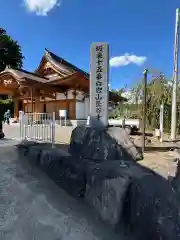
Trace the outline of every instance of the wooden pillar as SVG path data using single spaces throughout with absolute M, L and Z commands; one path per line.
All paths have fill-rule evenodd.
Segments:
M 35 107 L 36 103 L 36 93 L 35 88 L 32 87 L 31 90 L 31 111 L 33 114 L 36 110 L 36 105 Z
M 34 99 L 34 112 L 38 112 L 38 106 L 39 102 L 37 97 L 35 92 Z
M 68 92 L 64 92 L 65 98 L 66 96 L 65 104 L 65 108 L 67 112 L 67 118 L 69 118 L 69 114 L 70 116 L 69 111 L 69 107 L 68 96 Z
M 72 108 L 73 111 L 72 116 L 73 118 L 71 119 L 75 120 L 76 118 L 76 98 L 77 94 L 76 89 L 75 89 L 72 94 L 73 94 L 73 110 Z
M 31 88 L 31 113 L 33 113 L 34 104 L 33 103 L 33 88 Z
M 25 107 L 24 100 L 22 100 L 22 111 L 26 112 L 25 111 Z
M 14 118 L 16 118 L 16 120 L 19 116 L 19 97 L 18 99 L 17 97 L 13 99 L 14 105 Z

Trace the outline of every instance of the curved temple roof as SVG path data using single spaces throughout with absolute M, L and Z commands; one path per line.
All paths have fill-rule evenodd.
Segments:
M 7 67 L 5 70 L 0 73 L 0 77 L 7 76 L 7 75 L 10 76 L 14 77 L 17 81 L 18 84 L 26 85 L 30 87 L 31 86 L 37 87 L 39 89 L 45 90 L 49 89 L 49 91 L 58 92 L 63 92 L 63 86 L 61 90 L 61 91 L 60 90 L 58 86 L 51 84 L 49 80 L 46 78 L 41 77 L 33 73 L 20 69 L 16 69 Z
M 73 73 L 77 73 L 77 72 L 81 74 L 85 78 L 83 79 L 89 80 L 90 78 L 90 74 L 82 70 L 74 65 L 70 63 L 64 59 L 56 55 L 50 51 L 46 49 L 44 50 L 46 51 L 45 53 L 38 68 L 35 72 L 38 72 L 42 63 L 44 59 L 52 64 L 54 68 L 58 71 L 60 71 L 67 75 L 66 76 L 65 78 L 71 75 L 73 75 Z M 110 98 L 113 98 L 116 102 L 121 101 L 124 99 L 124 98 L 110 91 L 109 94 L 110 94 Z M 62 79 L 63 81 L 63 78 Z
M 47 81 L 47 79 L 26 71 L 21 69 L 16 69 L 7 67 L 5 70 L 0 73 L 0 76 L 7 74 L 13 75 L 14 77 L 20 81 L 23 81 L 25 79 L 31 79 L 38 82 L 42 83 L 46 83 Z
M 34 84 L 41 83 L 42 85 L 46 85 L 46 87 L 50 87 L 50 86 L 57 90 L 59 84 L 60 84 L 62 88 L 66 81 L 74 79 L 76 76 L 78 79 L 78 76 L 83 78 L 86 81 L 88 81 L 90 77 L 90 74 L 82 70 L 58 56 L 51 52 L 46 49 L 45 48 L 46 51 L 37 69 L 33 74 L 33 72 L 29 72 L 22 69 L 16 69 L 7 67 L 4 71 L 0 73 L 0 77 L 4 75 L 9 74 L 13 76 L 20 82 L 26 81 L 27 82 L 34 81 Z M 52 79 L 49 79 L 43 76 L 40 76 L 39 71 L 41 67 L 44 63 L 44 61 L 49 62 L 53 67 L 55 69 L 59 72 L 63 74 L 63 76 L 60 81 L 58 80 L 56 85 L 56 80 Z M 109 92 L 110 96 L 110 99 L 112 99 L 117 102 L 122 100 L 124 98 L 112 92 Z
M 62 58 L 58 56 L 46 49 L 45 48 L 46 52 L 45 55 L 44 55 L 46 59 L 52 63 L 53 65 L 53 62 L 56 66 L 58 68 L 60 64 L 62 64 L 68 73 L 77 72 L 78 72 L 85 76 L 84 77 L 88 78 L 90 77 L 89 73 L 88 73 L 84 71 L 72 64 Z

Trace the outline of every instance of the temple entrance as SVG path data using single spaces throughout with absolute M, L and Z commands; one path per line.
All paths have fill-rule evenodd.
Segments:
M 23 101 L 21 100 L 19 100 L 18 111 L 23 111 Z

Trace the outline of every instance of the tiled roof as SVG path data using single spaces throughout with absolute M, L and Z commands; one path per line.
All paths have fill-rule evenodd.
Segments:
M 27 80 L 27 78 L 33 80 L 34 80 L 41 83 L 46 83 L 47 81 L 47 79 L 45 78 L 43 78 L 35 74 L 21 69 L 7 68 L 5 70 L 0 73 L 1 75 L 4 74 L 9 73 L 15 76 L 17 79 L 22 80 L 26 78 Z
M 64 65 L 65 69 L 66 69 L 67 73 L 78 72 L 82 73 L 86 78 L 89 78 L 89 73 L 86 72 L 82 70 L 74 65 L 70 63 L 64 59 L 60 57 L 46 49 L 46 53 L 45 56 L 47 59 L 48 60 L 49 60 L 55 63 L 55 66 L 56 64 L 58 68 L 58 64 Z
M 78 72 L 83 74 L 85 78 L 89 80 L 90 78 L 90 74 L 86 72 L 81 69 L 70 63 L 64 59 L 58 56 L 50 51 L 46 49 L 45 48 L 46 52 L 45 57 L 47 60 L 48 61 L 54 64 L 57 69 L 59 68 L 59 70 L 63 71 L 68 75 L 72 74 L 74 72 Z M 124 99 L 124 98 L 110 91 L 110 98 L 113 98 L 117 100 L 118 102 L 118 98 L 120 100 Z
M 43 90 L 45 86 L 46 89 L 50 89 L 58 92 L 59 88 L 59 87 L 52 84 L 51 85 L 51 81 L 46 78 L 41 77 L 35 74 L 21 69 L 7 68 L 5 70 L 0 73 L 0 76 L 4 76 L 2 75 L 7 74 L 13 75 L 20 83 L 26 82 L 24 83 L 28 85 L 28 82 L 31 86 L 32 84 L 36 86 L 38 86 L 37 85 L 42 87 Z M 61 87 L 61 91 L 63 88 L 64 87 Z

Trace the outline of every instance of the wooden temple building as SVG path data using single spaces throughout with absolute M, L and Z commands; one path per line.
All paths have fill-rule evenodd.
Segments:
M 10 95 L 14 102 L 14 117 L 17 118 L 20 110 L 26 112 L 35 112 L 46 113 L 55 112 L 56 116 L 56 119 L 59 119 L 59 110 L 67 110 L 68 118 L 74 120 L 87 118 L 89 111 L 89 74 L 76 67 L 65 60 L 57 56 L 46 49 L 46 50 L 38 67 L 34 72 L 30 72 L 20 69 L 14 69 L 7 67 L 4 71 L 0 73 L 0 93 L 3 94 Z M 109 98 L 111 102 L 117 102 L 121 100 L 120 97 L 111 92 Z

